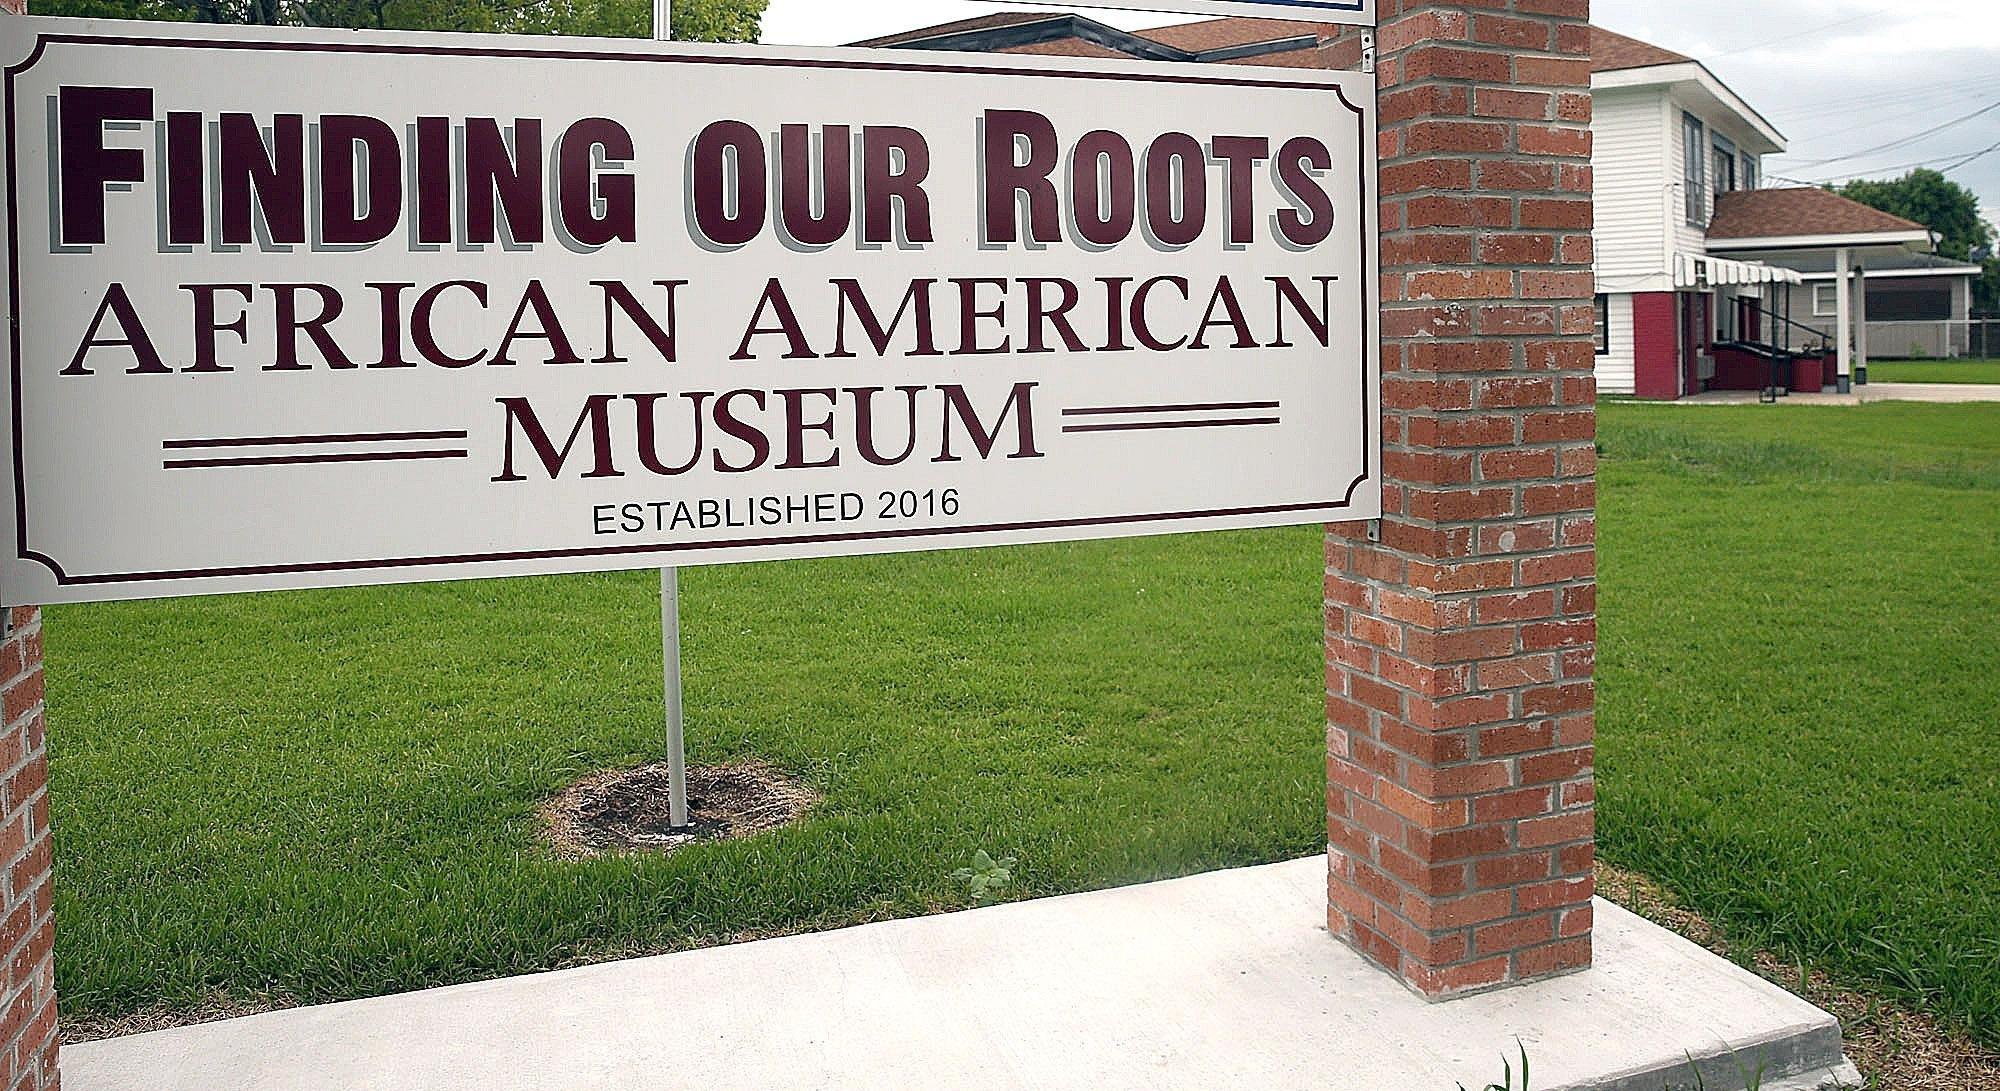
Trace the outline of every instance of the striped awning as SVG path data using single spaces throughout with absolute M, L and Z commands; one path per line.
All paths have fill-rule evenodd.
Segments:
M 1674 280 L 1677 288 L 1690 288 L 1781 283 L 1803 284 L 1802 275 L 1793 270 L 1758 262 L 1741 261 L 1696 254 L 1680 253 L 1674 257 Z

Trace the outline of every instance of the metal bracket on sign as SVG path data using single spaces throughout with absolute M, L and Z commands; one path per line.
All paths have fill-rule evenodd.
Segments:
M 1362 51 L 1360 71 L 1365 74 L 1371 74 L 1376 71 L 1377 61 L 1376 33 L 1372 30 L 1364 30 L 1361 34 L 1361 45 Z
M 1366 521 L 1366 537 L 1369 542 L 1379 544 L 1382 540 L 1382 523 L 1380 519 Z

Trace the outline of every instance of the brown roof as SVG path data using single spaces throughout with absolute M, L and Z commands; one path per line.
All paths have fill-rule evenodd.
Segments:
M 1196 53 L 1236 46 L 1309 36 L 1323 40 L 1338 37 L 1343 31 L 1338 25 L 1298 20 L 1275 20 L 1251 18 L 1221 18 L 1136 31 L 1136 35 Z
M 1064 38 L 1026 45 L 1002 48 L 999 53 L 1025 54 L 1102 59 L 1130 59 L 1130 55 L 1095 43 L 1076 38 Z
M 1316 47 L 1280 52 L 1266 53 L 1225 60 L 1219 63 L 1239 65 L 1342 70 L 1359 65 L 1360 49 L 1357 41 L 1352 48 L 1337 53 L 1325 47 Z M 1344 53 L 1347 59 L 1340 59 Z
M 1307 37 L 1315 39 L 1310 46 L 1227 58 L 1222 63 L 1304 68 L 1343 68 L 1355 66 L 1360 59 L 1359 36 L 1339 25 L 1309 21 L 1224 18 L 1130 32 L 1130 37 L 1144 39 L 1189 54 L 1282 42 Z M 893 47 L 952 35 L 1002 29 L 1075 17 L 1059 12 L 1017 12 L 966 19 L 857 42 L 856 46 Z M 1132 54 L 1071 36 L 1000 48 L 999 52 L 1076 57 L 1128 57 Z M 1108 34 L 1123 36 L 1127 33 L 1104 28 Z
M 1331 62 L 1327 53 L 1318 46 L 1277 52 L 1257 53 L 1244 57 L 1227 59 L 1217 63 L 1296 68 L 1335 68 L 1351 66 L 1352 60 L 1345 65 Z M 1005 48 L 998 51 L 1006 53 L 1075 57 L 1132 59 L 1130 54 L 1074 38 L 1064 38 Z M 1359 60 L 1359 48 L 1352 50 L 1355 62 Z
M 1193 54 L 1313 36 L 1317 43 L 1312 47 L 1231 58 L 1226 63 L 1308 68 L 1346 68 L 1359 61 L 1359 40 L 1350 27 L 1314 21 L 1224 18 L 1184 23 L 1132 32 L 1136 36 Z M 1593 71 L 1605 71 L 1690 62 L 1687 56 L 1592 26 Z M 1070 16 L 1061 12 L 1009 12 L 946 23 L 854 43 L 860 46 L 894 46 L 942 36 L 1026 25 Z M 1004 52 L 1071 56 L 1112 57 L 1125 55 L 1099 44 L 1072 39 L 1056 39 L 1005 48 Z
M 1143 37 L 1195 53 L 1309 37 L 1315 40 L 1312 46 L 1281 51 L 1252 53 L 1246 56 L 1228 58 L 1220 63 L 1276 67 L 1342 69 L 1355 67 L 1361 59 L 1361 44 L 1357 28 L 1311 21 L 1246 18 L 1224 18 L 1143 30 L 1134 32 Z
M 1651 67 L 1692 62 L 1693 58 L 1595 26 L 1591 26 L 1592 72 L 1601 72 Z
M 1750 190 L 1719 195 L 1708 233 L 1710 239 L 1752 239 L 1925 231 L 1923 226 L 1817 187 Z
M 1063 17 L 1063 13 L 1047 12 L 1007 12 L 930 26 L 852 43 L 861 47 L 886 47 L 944 35 L 1005 27 Z

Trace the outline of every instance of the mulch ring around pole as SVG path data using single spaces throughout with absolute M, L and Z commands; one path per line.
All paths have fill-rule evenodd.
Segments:
M 668 765 L 661 763 L 591 773 L 554 795 L 538 809 L 541 840 L 563 857 L 575 859 L 635 853 L 670 853 L 689 844 L 746 838 L 797 822 L 820 798 L 813 790 L 766 763 L 748 760 L 687 769 L 690 827 L 676 830 L 671 822 Z

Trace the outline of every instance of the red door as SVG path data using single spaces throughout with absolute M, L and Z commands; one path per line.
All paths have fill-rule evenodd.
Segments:
M 1701 391 L 1700 367 L 1701 356 L 1710 349 L 1710 330 L 1712 326 L 1712 296 L 1695 293 L 1680 293 L 1681 327 L 1679 340 L 1681 348 L 1681 393 L 1684 397 Z

